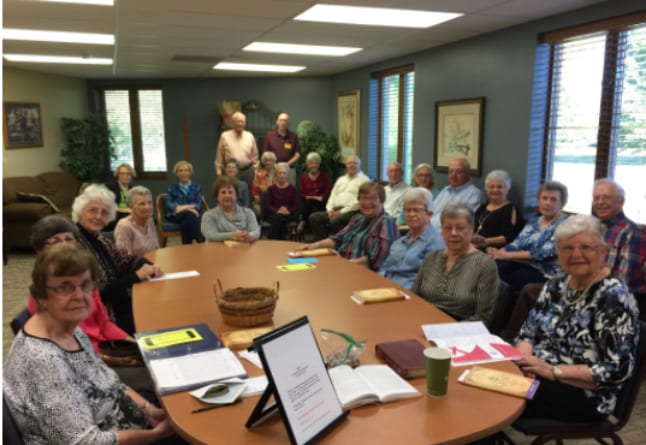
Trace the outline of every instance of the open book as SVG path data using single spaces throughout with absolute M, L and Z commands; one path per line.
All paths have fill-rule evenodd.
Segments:
M 465 322 L 422 325 L 422 329 L 427 339 L 440 347 L 450 349 L 452 356 L 451 362 L 453 366 L 461 366 L 507 360 L 514 360 L 522 357 L 522 353 L 514 347 L 497 336 L 490 334 L 483 322 Z
M 398 375 L 388 365 L 364 365 L 353 369 L 347 365 L 341 365 L 328 370 L 329 374 L 338 397 L 344 409 L 348 409 L 367 404 L 380 402 L 384 403 L 400 399 L 420 396 L 419 392 L 412 386 Z
M 478 366 L 472 368 L 464 371 L 458 379 L 461 382 L 469 385 L 528 399 L 532 398 L 537 390 L 540 382 L 538 380 L 516 374 Z

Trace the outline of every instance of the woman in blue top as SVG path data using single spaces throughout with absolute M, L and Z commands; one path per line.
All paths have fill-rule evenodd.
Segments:
M 406 288 L 410 290 L 425 258 L 429 252 L 446 248 L 443 238 L 429 222 L 433 214 L 433 196 L 428 189 L 421 187 L 415 187 L 406 191 L 403 196 L 403 212 L 405 222 L 409 229 L 408 233 L 394 242 L 391 247 L 387 258 L 381 266 L 379 273 Z
M 554 240 L 554 233 L 559 224 L 567 219 L 567 215 L 562 212 L 562 208 L 567 201 L 567 187 L 558 181 L 546 181 L 540 187 L 538 193 L 538 208 L 540 216 L 529 221 L 514 241 L 499 249 L 491 247 L 486 251 L 496 262 L 500 279 L 508 283 L 514 291 L 519 291 L 525 284 L 545 282 L 560 271 L 556 254 L 556 246 Z
M 178 223 L 181 227 L 182 244 L 191 244 L 194 240 L 199 243 L 204 241 L 201 231 L 202 193 L 201 187 L 190 180 L 193 170 L 192 164 L 186 161 L 179 161 L 174 165 L 173 172 L 178 179 L 178 182 L 169 186 L 166 198 L 166 217 L 168 221 Z

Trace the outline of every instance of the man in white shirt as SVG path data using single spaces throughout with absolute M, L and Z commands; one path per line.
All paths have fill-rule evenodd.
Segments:
M 403 208 L 403 194 L 411 187 L 403 182 L 403 169 L 400 163 L 396 162 L 391 162 L 387 168 L 387 175 L 389 180 L 389 184 L 385 186 L 386 198 L 384 204 L 384 210 L 394 218 L 397 219 Z
M 440 219 L 443 208 L 449 202 L 457 202 L 462 203 L 468 206 L 475 212 L 480 205 L 484 202 L 484 193 L 470 181 L 470 164 L 466 158 L 455 158 L 450 161 L 448 175 L 449 183 L 435 198 L 433 203 L 435 211 L 431 220 L 431 224 L 439 231 L 441 227 Z
M 331 233 L 335 233 L 342 229 L 357 212 L 359 207 L 358 200 L 358 192 L 360 185 L 371 180 L 361 170 L 361 161 L 357 155 L 349 155 L 346 159 L 346 174 L 338 178 L 333 187 L 326 206 L 326 211 L 312 213 L 309 218 L 311 230 L 314 237 L 313 241 L 327 238 Z
M 246 122 L 246 118 L 244 114 L 240 112 L 235 112 L 232 117 L 233 125 L 233 129 L 222 132 L 217 148 L 215 162 L 216 177 L 222 175 L 225 161 L 232 158 L 237 161 L 239 170 L 237 176 L 238 179 L 247 183 L 250 189 L 255 176 L 255 172 L 259 164 L 258 151 L 255 138 L 251 132 L 244 130 Z

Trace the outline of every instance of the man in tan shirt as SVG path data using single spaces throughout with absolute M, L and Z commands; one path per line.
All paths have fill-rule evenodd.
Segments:
M 233 129 L 222 132 L 217 148 L 215 162 L 216 177 L 223 174 L 223 168 L 226 160 L 232 158 L 236 160 L 238 164 L 239 171 L 237 176 L 239 180 L 248 183 L 250 190 L 259 162 L 258 151 L 255 138 L 251 132 L 244 130 L 246 122 L 246 118 L 244 114 L 240 112 L 235 112 L 232 117 L 233 125 Z

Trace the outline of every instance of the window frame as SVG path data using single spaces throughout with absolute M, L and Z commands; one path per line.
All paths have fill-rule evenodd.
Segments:
M 376 172 L 375 177 L 378 182 L 384 182 L 380 175 L 383 167 L 384 160 L 382 155 L 383 147 L 382 133 L 383 127 L 383 116 L 382 111 L 384 103 L 384 85 L 383 80 L 387 77 L 395 75 L 399 76 L 399 84 L 397 134 L 397 160 L 402 166 L 406 172 L 406 167 L 404 163 L 405 125 L 406 87 L 405 75 L 415 72 L 414 63 L 371 73 L 371 79 L 377 82 L 376 123 L 376 132 L 374 142 L 377 146 L 369 147 L 369 153 L 376 153 Z M 412 148 L 410 154 L 412 157 Z
M 619 114 L 614 114 L 616 95 L 615 83 L 619 78 L 617 71 L 619 50 L 621 42 L 621 33 L 636 25 L 646 23 L 646 10 L 638 12 L 551 31 L 539 34 L 538 42 L 539 46 L 547 46 L 548 60 L 546 67 L 547 73 L 545 97 L 538 99 L 534 97 L 532 114 L 543 114 L 543 122 L 542 129 L 540 177 L 528 174 L 526 192 L 526 204 L 536 203 L 532 192 L 538 189 L 539 183 L 551 178 L 549 174 L 552 170 L 550 163 L 551 145 L 549 134 L 552 129 L 551 122 L 553 97 L 555 86 L 554 72 L 556 60 L 557 45 L 571 38 L 601 32 L 606 32 L 606 43 L 602 81 L 597 137 L 597 144 L 594 165 L 594 180 L 607 177 L 614 178 L 614 164 L 613 160 L 616 155 L 616 149 L 613 145 L 613 122 Z M 533 138 L 530 134 L 530 152 L 528 158 L 528 173 L 531 169 L 533 151 L 538 144 L 532 142 Z M 535 71 L 535 79 L 540 71 L 537 51 Z M 537 89 L 536 79 L 533 87 Z
M 145 90 L 157 90 L 161 92 L 163 102 L 163 87 L 155 85 L 148 85 L 144 86 L 138 85 L 104 85 L 97 88 L 100 95 L 100 105 L 103 116 L 107 119 L 107 110 L 105 96 L 105 91 L 123 90 L 127 90 L 129 99 L 130 119 L 132 140 L 133 160 L 133 167 L 137 174 L 137 179 L 156 180 L 166 180 L 168 176 L 168 171 L 162 171 L 148 172 L 144 170 L 143 163 L 143 143 L 141 129 L 141 122 L 139 110 L 139 98 L 137 92 Z M 165 142 L 165 156 L 167 156 L 167 145 Z M 164 123 L 164 136 L 166 136 L 165 121 Z M 162 115 L 164 116 L 163 109 L 162 105 Z

